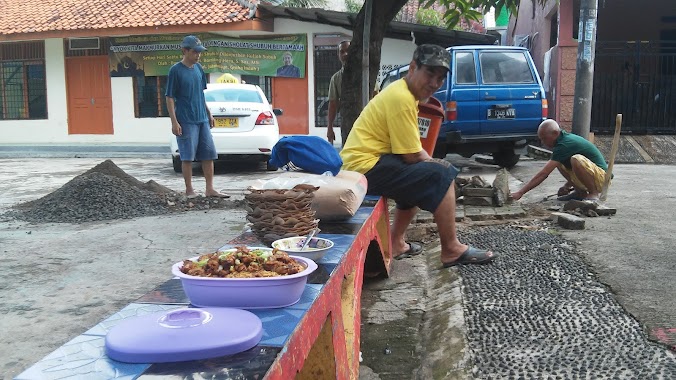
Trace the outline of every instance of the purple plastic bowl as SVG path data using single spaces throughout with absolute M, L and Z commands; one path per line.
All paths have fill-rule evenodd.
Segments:
M 310 259 L 289 255 L 294 259 L 304 265 L 306 269 L 296 274 L 283 276 L 256 278 L 218 278 L 191 276 L 183 273 L 179 269 L 184 265 L 182 261 L 172 265 L 172 274 L 180 278 L 184 290 L 192 305 L 199 307 L 226 307 L 246 309 L 280 308 L 292 305 L 298 302 L 304 290 L 308 275 L 317 270 L 317 264 Z M 262 249 L 272 251 L 266 247 L 249 247 L 249 249 Z M 199 257 L 194 257 L 190 260 L 195 260 Z M 234 249 L 221 252 L 235 251 Z

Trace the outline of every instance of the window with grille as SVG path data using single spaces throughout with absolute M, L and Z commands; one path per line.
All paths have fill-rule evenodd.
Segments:
M 44 41 L 35 41 L 37 42 L 0 43 L 0 120 L 47 119 L 47 112 L 46 79 L 44 52 Z
M 167 76 L 133 76 L 134 88 L 135 112 L 135 117 L 140 118 L 165 117 L 169 116 L 166 103 L 165 94 L 167 80 Z

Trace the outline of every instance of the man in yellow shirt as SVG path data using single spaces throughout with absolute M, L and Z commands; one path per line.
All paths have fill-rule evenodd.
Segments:
M 419 102 L 431 97 L 442 85 L 450 68 L 450 53 L 438 45 L 419 45 L 414 53 L 407 75 L 389 86 L 369 102 L 355 122 L 340 154 L 343 161 L 343 169 L 364 173 L 368 181 L 368 194 L 382 196 L 395 200 L 397 205 L 392 228 L 392 247 L 394 256 L 399 258 L 421 253 L 421 245 L 405 241 L 405 232 L 419 208 L 432 212 L 439 231 L 441 246 L 441 260 L 444 268 L 460 264 L 476 264 L 490 262 L 496 257 L 496 253 L 461 244 L 456 234 L 454 180 L 459 171 L 451 165 L 444 165 L 431 158 L 421 145 L 417 119 Z

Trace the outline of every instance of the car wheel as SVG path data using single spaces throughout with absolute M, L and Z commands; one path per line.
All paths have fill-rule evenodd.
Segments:
M 266 161 L 266 170 L 269 171 L 277 171 L 278 169 L 277 167 L 273 165 L 268 161 L 267 163 Z
M 515 153 L 513 150 L 506 150 L 504 151 L 497 152 L 493 154 L 493 160 L 495 164 L 501 167 L 510 169 L 514 167 L 518 162 L 520 158 L 520 155 Z
M 181 173 L 182 171 L 182 162 L 180 159 L 180 157 L 172 156 L 172 160 L 173 168 L 176 173 Z

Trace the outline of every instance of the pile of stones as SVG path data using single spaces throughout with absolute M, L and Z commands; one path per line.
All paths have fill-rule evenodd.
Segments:
M 318 188 L 310 185 L 302 184 L 296 186 L 292 189 L 269 189 L 261 190 L 249 188 L 250 193 L 245 195 L 245 200 L 247 204 L 247 219 L 251 224 L 251 229 L 258 239 L 265 244 L 269 245 L 276 240 L 283 238 L 297 236 L 305 236 L 318 226 L 319 219 L 315 219 L 315 212 L 311 207 L 315 192 Z
M 183 194 L 178 193 L 152 180 L 142 182 L 127 173 L 110 160 L 105 160 L 87 171 L 75 177 L 58 189 L 44 197 L 17 205 L 2 217 L 14 218 L 34 223 L 79 223 L 162 215 L 172 212 L 240 207 L 239 201 L 232 201 L 209 197 L 200 197 L 189 199 Z
M 463 204 L 470 206 L 494 206 L 501 207 L 506 204 L 511 202 L 509 195 L 510 193 L 508 183 L 509 173 L 505 168 L 499 170 L 494 181 L 490 184 L 480 176 L 475 176 L 469 179 L 460 178 L 456 178 L 456 197 L 463 196 Z

